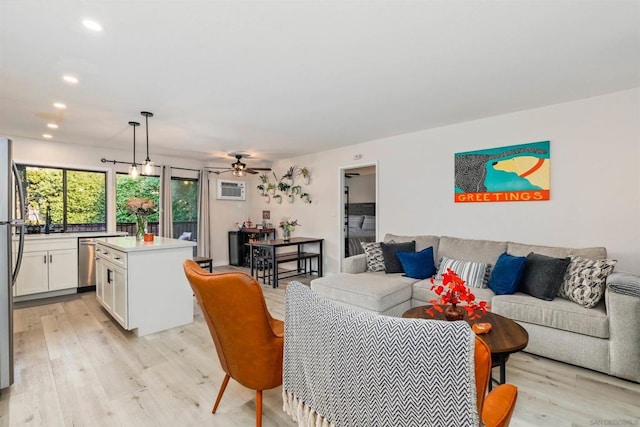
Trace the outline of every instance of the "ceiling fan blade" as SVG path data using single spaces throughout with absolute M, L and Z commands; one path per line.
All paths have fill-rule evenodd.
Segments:
M 244 172 L 251 174 L 255 174 L 254 175 L 259 173 L 258 171 L 251 168 L 246 168 L 248 169 L 244 169 Z
M 261 168 L 251 167 L 253 168 L 249 168 L 255 171 L 270 171 L 273 169 L 269 168 Z

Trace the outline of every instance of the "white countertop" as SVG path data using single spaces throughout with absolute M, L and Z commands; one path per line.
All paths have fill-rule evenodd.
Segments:
M 153 242 L 138 241 L 134 235 L 130 237 L 109 237 L 97 239 L 97 242 L 104 245 L 120 251 L 127 252 L 157 250 L 190 247 L 196 246 L 196 242 L 162 237 L 154 236 Z
M 27 241 L 44 240 L 49 240 L 71 238 L 77 239 L 78 238 L 83 238 L 113 236 L 127 236 L 127 232 L 114 231 L 116 232 L 99 231 L 94 232 L 86 232 L 64 233 L 54 233 L 46 234 L 42 233 L 36 234 L 25 234 L 25 238 Z M 18 239 L 17 236 L 13 236 L 14 241 Z

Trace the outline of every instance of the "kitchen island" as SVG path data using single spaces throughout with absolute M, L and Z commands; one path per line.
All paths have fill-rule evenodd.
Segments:
M 183 260 L 192 258 L 195 242 L 159 237 L 155 237 L 153 242 L 137 241 L 135 237 L 113 237 L 97 239 L 96 256 L 96 274 L 97 278 L 96 295 L 98 301 L 124 329 L 133 331 L 139 337 L 193 322 L 193 295 L 183 270 Z

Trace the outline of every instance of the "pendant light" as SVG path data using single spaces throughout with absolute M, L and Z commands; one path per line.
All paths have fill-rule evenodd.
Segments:
M 131 178 L 137 178 L 139 175 L 138 164 L 137 166 L 135 158 L 136 150 L 136 138 L 135 140 L 136 128 L 137 126 L 141 126 L 139 122 L 131 121 L 127 123 L 133 127 L 133 162 L 130 167 L 129 170 L 129 174 Z
M 154 163 L 150 160 L 149 153 L 149 149 L 148 126 L 148 118 L 153 117 L 153 113 L 144 111 L 140 113 L 145 116 L 146 138 L 146 158 L 143 164 L 143 175 L 150 175 L 153 173 L 153 169 Z

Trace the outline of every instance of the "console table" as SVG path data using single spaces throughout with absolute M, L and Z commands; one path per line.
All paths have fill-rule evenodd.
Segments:
M 261 257 L 266 264 L 261 267 L 269 272 L 268 280 L 274 288 L 278 287 L 278 282 L 280 275 L 278 269 L 278 264 L 292 262 L 296 262 L 297 266 L 296 270 L 283 272 L 288 275 L 283 277 L 291 277 L 307 273 L 317 273 L 320 278 L 323 274 L 322 270 L 323 260 L 323 239 L 317 238 L 295 237 L 286 242 L 282 239 L 257 241 L 247 243 L 250 249 L 250 261 L 251 275 L 258 278 L 258 271 L 255 258 L 256 251 L 261 251 L 265 254 Z M 289 247 L 295 246 L 297 250 L 295 251 L 277 253 L 277 248 Z M 318 247 L 317 252 L 305 250 L 307 245 L 314 245 Z M 317 270 L 313 271 L 311 263 L 313 259 L 317 259 Z M 307 272 L 306 264 L 308 260 L 310 267 Z

